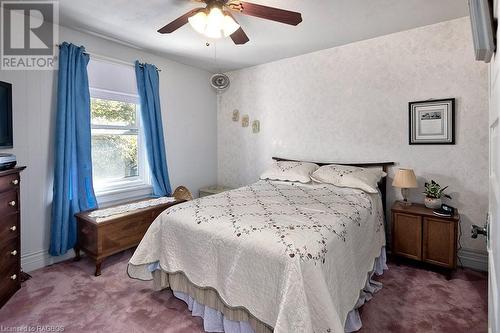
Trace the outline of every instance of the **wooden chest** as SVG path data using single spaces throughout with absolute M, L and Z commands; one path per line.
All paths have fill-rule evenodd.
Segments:
M 20 172 L 26 167 L 18 167 L 4 171 L 0 171 L 0 307 L 4 305 L 21 286 L 20 281 L 20 206 Z
M 136 246 L 139 244 L 152 222 L 166 209 L 174 205 L 184 202 L 184 200 L 177 200 L 177 201 L 120 214 L 101 220 L 88 216 L 92 211 L 83 212 L 75 215 L 77 219 L 77 244 L 75 247 L 76 260 L 79 260 L 81 250 L 94 260 L 96 265 L 95 276 L 101 275 L 101 265 L 105 258 L 117 253 Z

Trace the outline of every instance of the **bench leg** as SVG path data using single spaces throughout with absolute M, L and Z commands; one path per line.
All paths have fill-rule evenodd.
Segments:
M 74 248 L 75 256 L 74 261 L 80 261 L 81 257 L 80 251 L 79 247 L 75 246 Z
M 448 281 L 452 279 L 453 277 L 454 270 L 453 269 L 449 269 L 446 273 L 446 280 L 448 280 Z
M 101 260 L 96 260 L 96 265 L 95 274 L 94 274 L 96 277 L 101 275 L 101 265 L 103 261 L 103 259 L 99 259 Z

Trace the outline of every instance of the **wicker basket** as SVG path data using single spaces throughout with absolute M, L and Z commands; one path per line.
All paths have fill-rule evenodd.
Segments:
M 184 186 L 178 186 L 173 193 L 173 197 L 178 200 L 184 200 L 188 201 L 193 199 L 193 197 L 190 191 Z

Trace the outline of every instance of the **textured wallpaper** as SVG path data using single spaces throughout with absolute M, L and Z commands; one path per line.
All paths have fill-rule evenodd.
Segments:
M 455 20 L 389 35 L 228 73 L 231 79 L 231 87 L 218 98 L 218 182 L 223 185 L 238 186 L 254 182 L 275 156 L 305 160 L 362 162 L 381 161 L 395 161 L 398 165 L 389 172 L 389 185 L 398 166 L 415 169 L 420 188 L 411 190 L 411 200 L 423 203 L 422 187 L 426 179 L 433 179 L 444 185 L 449 185 L 453 200 L 449 203 L 459 208 L 462 218 L 462 246 L 468 249 L 485 250 L 484 239 L 472 240 L 469 236 L 470 224 L 484 224 L 488 205 L 488 66 L 474 60 L 469 18 Z M 456 145 L 434 145 L 412 146 L 408 145 L 408 101 L 456 97 Z M 251 127 L 244 128 L 230 119 L 234 109 L 250 116 L 250 121 L 260 119 L 261 131 L 257 134 L 252 133 Z M 400 197 L 399 190 L 390 187 L 388 195 L 388 204 Z

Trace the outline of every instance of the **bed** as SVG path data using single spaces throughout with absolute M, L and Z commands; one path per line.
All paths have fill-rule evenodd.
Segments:
M 233 332 L 340 332 L 356 330 L 360 325 L 356 309 L 380 287 L 370 279 L 374 271 L 380 273 L 385 264 L 385 240 L 384 223 L 385 177 L 379 184 L 380 193 L 370 194 L 357 189 L 342 188 L 327 184 L 307 184 L 262 180 L 244 187 L 180 204 L 165 211 L 154 221 L 129 262 L 128 273 L 131 278 L 154 281 L 155 289 L 171 288 L 176 296 L 186 301 L 192 311 L 204 317 L 205 330 Z M 391 163 L 349 164 L 364 167 L 380 167 L 385 171 Z

